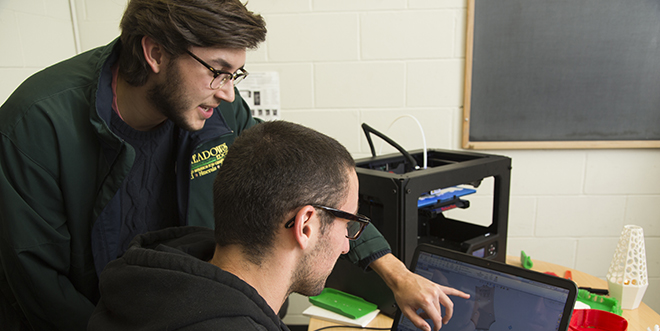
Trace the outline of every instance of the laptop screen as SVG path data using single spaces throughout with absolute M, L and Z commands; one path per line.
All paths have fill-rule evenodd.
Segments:
M 501 331 L 566 330 L 575 300 L 576 292 L 575 283 L 560 278 L 474 257 L 464 254 L 437 248 L 422 247 L 415 255 L 413 272 L 441 285 L 455 288 L 471 295 L 470 299 L 451 297 L 454 304 L 453 316 L 447 325 L 442 326 L 442 331 L 484 330 Z M 393 330 L 417 330 L 412 323 L 398 311 Z

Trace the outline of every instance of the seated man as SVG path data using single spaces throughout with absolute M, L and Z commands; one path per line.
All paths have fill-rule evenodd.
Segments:
M 353 159 L 347 150 L 335 140 L 315 131 L 295 124 L 279 121 L 257 125 L 244 132 L 231 147 L 214 183 L 214 204 L 215 230 L 196 227 L 177 227 L 137 236 L 123 256 L 109 264 L 100 276 L 101 298 L 90 320 L 88 330 L 202 330 L 288 330 L 276 313 L 291 292 L 307 295 L 319 294 L 338 257 L 349 251 L 349 240 L 358 238 L 369 222 L 367 218 L 355 214 L 358 209 L 358 182 Z M 448 294 L 468 297 L 465 293 L 452 289 L 444 289 Z M 451 317 L 451 306 L 446 312 Z

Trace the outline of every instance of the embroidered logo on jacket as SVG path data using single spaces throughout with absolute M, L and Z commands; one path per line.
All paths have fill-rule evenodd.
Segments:
M 224 160 L 228 150 L 226 143 L 224 143 L 210 149 L 197 153 L 193 154 L 191 158 L 191 179 L 201 177 L 213 173 L 219 169 Z

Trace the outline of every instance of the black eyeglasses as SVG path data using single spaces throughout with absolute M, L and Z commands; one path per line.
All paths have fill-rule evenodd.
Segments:
M 211 71 L 213 75 L 213 78 L 209 86 L 212 89 L 219 89 L 226 83 L 232 79 L 235 86 L 250 74 L 243 68 L 239 68 L 236 73 L 231 73 L 223 71 L 217 70 L 198 57 L 192 53 L 190 51 L 186 50 L 187 53 L 201 64 Z
M 370 219 L 364 215 L 356 214 L 349 213 L 344 211 L 329 207 L 318 205 L 311 205 L 316 208 L 322 209 L 334 215 L 335 217 L 344 219 L 349 221 L 347 227 L 347 235 L 346 237 L 350 240 L 354 240 L 358 239 L 366 226 L 370 223 Z M 294 226 L 295 220 L 295 216 L 285 224 L 285 228 L 290 228 Z

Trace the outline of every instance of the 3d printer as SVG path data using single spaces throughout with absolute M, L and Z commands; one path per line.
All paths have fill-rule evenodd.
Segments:
M 510 183 L 511 159 L 504 156 L 438 149 L 406 151 L 388 138 L 367 125 L 362 124 L 374 156 L 375 152 L 369 133 L 377 134 L 401 152 L 356 160 L 356 170 L 360 184 L 360 213 L 369 217 L 391 246 L 394 255 L 409 266 L 416 246 L 421 243 L 428 243 L 501 262 L 505 262 Z M 362 297 L 377 304 L 384 313 L 392 315 L 395 311 L 393 295 L 375 272 L 366 273 L 346 260 L 340 259 L 325 285 Z M 466 209 L 470 207 L 469 194 L 475 193 L 484 179 L 492 180 L 492 192 L 487 192 L 486 197 L 492 200 L 491 219 L 482 225 L 453 218 L 447 214 L 453 209 Z M 425 168 L 418 165 L 424 164 Z

